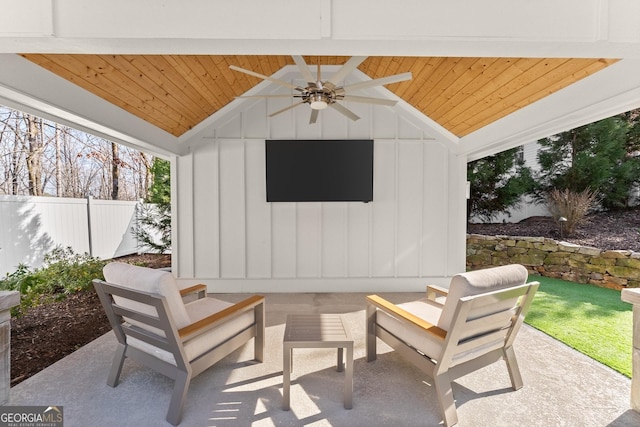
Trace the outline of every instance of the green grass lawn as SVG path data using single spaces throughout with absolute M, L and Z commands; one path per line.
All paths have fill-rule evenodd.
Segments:
M 632 305 L 621 301 L 620 291 L 602 288 L 587 284 L 581 284 L 555 279 L 537 276 L 530 276 L 529 281 L 540 281 L 540 287 L 534 298 L 525 322 L 577 350 L 631 378 L 632 360 Z

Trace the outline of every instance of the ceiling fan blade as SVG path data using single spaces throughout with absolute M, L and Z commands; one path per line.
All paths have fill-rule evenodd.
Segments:
M 328 104 L 328 106 L 334 109 L 345 116 L 354 121 L 358 121 L 360 117 L 342 105 L 336 102 L 334 103 Z
M 316 123 L 319 112 L 319 110 L 312 109 L 311 112 L 309 124 L 314 124 Z
M 262 95 L 255 95 L 237 96 L 234 98 L 253 98 L 257 99 L 258 98 L 290 98 L 293 96 L 290 94 L 266 94 Z
M 350 95 L 343 95 L 342 100 L 346 101 L 362 103 L 367 103 L 380 105 L 391 106 L 395 106 L 398 101 L 386 99 Z
M 356 83 L 342 87 L 342 89 L 346 91 L 350 91 L 359 89 L 363 89 L 375 86 L 385 85 L 399 82 L 412 79 L 412 73 L 410 72 L 403 73 L 389 76 L 362 82 Z
M 333 85 L 335 88 L 339 82 L 343 81 L 346 76 L 357 68 L 363 61 L 367 59 L 367 56 L 354 56 L 347 61 L 326 83 Z
M 269 117 L 272 117 L 277 115 L 286 111 L 294 108 L 305 103 L 306 102 L 302 101 L 301 102 L 293 104 L 275 112 L 269 115 Z
M 258 73 L 238 67 L 234 65 L 229 65 L 230 69 L 237 71 L 275 83 L 280 85 L 286 87 L 302 92 L 304 89 L 284 81 L 280 80 Z
M 314 83 L 316 79 L 313 76 L 303 57 L 301 56 L 292 56 L 294 61 L 298 67 L 302 75 L 306 82 L 310 84 Z

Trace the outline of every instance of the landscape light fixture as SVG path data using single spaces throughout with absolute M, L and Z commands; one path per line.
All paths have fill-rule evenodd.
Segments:
M 568 221 L 567 218 L 563 217 L 559 217 L 558 220 L 560 227 L 560 231 L 561 239 L 563 239 L 563 225 Z

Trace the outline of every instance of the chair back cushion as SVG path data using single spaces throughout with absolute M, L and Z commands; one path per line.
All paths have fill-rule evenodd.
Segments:
M 459 299 L 467 296 L 471 296 L 524 284 L 528 276 L 528 271 L 524 266 L 517 264 L 513 264 L 503 266 L 495 267 L 463 273 L 455 275 L 450 282 L 449 291 L 437 326 L 448 331 Z
M 106 265 L 103 269 L 104 278 L 107 282 L 134 290 L 138 290 L 159 295 L 165 297 L 169 310 L 169 314 L 172 318 L 175 325 L 179 329 L 191 323 L 183 302 L 176 282 L 174 277 L 170 272 L 143 267 L 117 262 L 113 262 Z M 129 308 L 134 309 L 150 314 L 156 315 L 156 313 L 149 313 L 149 309 L 153 309 L 140 303 L 129 300 L 115 302 Z

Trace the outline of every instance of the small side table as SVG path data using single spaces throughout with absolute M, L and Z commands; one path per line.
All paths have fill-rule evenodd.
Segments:
M 352 408 L 353 379 L 353 340 L 349 330 L 345 327 L 341 314 L 313 314 L 309 315 L 287 315 L 283 346 L 283 410 L 290 410 L 290 380 L 293 363 L 293 348 L 337 348 L 337 372 L 345 371 L 344 394 L 344 406 L 347 410 Z M 346 349 L 346 369 L 344 368 L 343 355 L 343 349 Z

